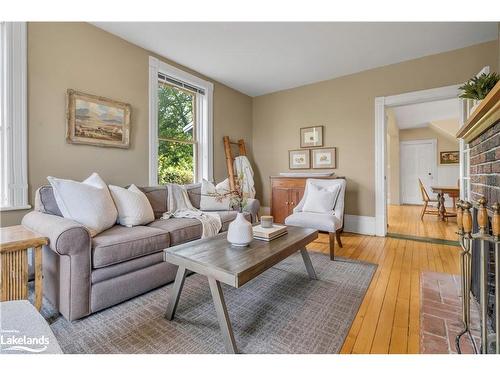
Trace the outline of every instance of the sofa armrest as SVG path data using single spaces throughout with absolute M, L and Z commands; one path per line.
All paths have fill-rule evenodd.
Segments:
M 44 275 L 44 287 L 50 300 L 68 320 L 75 320 L 90 314 L 91 268 L 91 253 L 92 241 L 89 231 L 82 225 L 72 220 L 54 215 L 33 211 L 24 216 L 22 224 L 28 228 L 49 238 L 49 245 L 44 247 L 43 269 Z
M 54 215 L 33 211 L 24 216 L 21 224 L 32 230 L 49 238 L 49 247 L 60 255 L 71 255 L 83 250 L 84 251 L 90 250 L 88 246 L 78 246 L 84 243 L 89 244 L 91 240 L 90 234 L 86 227 L 75 221 Z
M 252 198 L 247 198 L 247 203 L 243 211 L 246 212 L 250 213 L 252 218 L 252 222 L 256 222 L 257 220 L 260 207 L 260 203 L 259 200 Z

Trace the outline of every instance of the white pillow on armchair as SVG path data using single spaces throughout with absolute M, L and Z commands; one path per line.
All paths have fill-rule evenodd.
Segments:
M 310 212 L 323 213 L 327 213 L 332 212 L 335 206 L 336 201 L 340 192 L 340 185 L 334 185 L 327 187 L 321 187 L 311 183 L 308 187 L 307 193 L 304 204 L 301 211 Z

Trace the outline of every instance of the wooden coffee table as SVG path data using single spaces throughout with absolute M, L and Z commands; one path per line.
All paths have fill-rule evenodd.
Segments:
M 174 317 L 186 275 L 189 270 L 207 276 L 226 350 L 229 353 L 238 353 L 237 348 L 221 287 L 222 283 L 238 288 L 255 278 L 266 270 L 300 250 L 308 274 L 311 279 L 318 279 L 305 246 L 318 238 L 318 232 L 313 229 L 288 226 L 288 234 L 269 242 L 257 240 L 253 240 L 249 246 L 243 248 L 233 247 L 227 242 L 225 233 L 206 239 L 202 239 L 173 247 L 164 251 L 164 260 L 179 266 L 172 293 L 169 299 L 167 310 L 165 317 L 171 321 Z

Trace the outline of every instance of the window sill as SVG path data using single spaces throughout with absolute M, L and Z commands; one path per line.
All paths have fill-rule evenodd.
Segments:
M 23 205 L 21 206 L 12 206 L 0 207 L 0 212 L 14 211 L 21 210 L 26 210 L 31 209 L 31 205 Z

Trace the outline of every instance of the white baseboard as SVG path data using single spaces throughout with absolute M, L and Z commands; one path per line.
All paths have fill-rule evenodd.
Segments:
M 375 217 L 367 216 L 362 216 L 345 214 L 344 219 L 344 231 L 354 233 L 368 235 L 375 235 L 376 232 Z
M 375 217 L 366 216 L 350 215 L 344 215 L 344 231 L 353 233 L 369 235 L 375 235 Z M 270 207 L 266 206 L 261 206 L 259 213 L 261 215 L 270 215 Z

